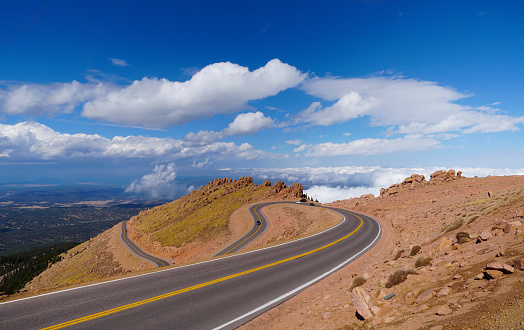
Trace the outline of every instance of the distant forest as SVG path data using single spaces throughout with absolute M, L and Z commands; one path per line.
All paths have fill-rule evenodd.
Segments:
M 38 248 L 33 250 L 23 252 L 9 255 L 0 256 L 0 294 L 13 294 L 18 292 L 29 282 L 35 277 L 41 273 L 54 263 L 59 261 L 63 258 L 59 256 L 80 243 L 70 243 L 61 243 Z

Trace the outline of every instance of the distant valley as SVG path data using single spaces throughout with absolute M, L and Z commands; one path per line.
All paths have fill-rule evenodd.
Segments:
M 106 230 L 122 220 L 126 220 L 144 210 L 165 203 L 167 199 L 149 199 L 144 196 L 125 194 L 122 187 L 94 185 L 64 185 L 42 184 L 8 184 L 0 186 L 0 256 L 41 247 L 56 243 L 69 242 L 83 242 Z

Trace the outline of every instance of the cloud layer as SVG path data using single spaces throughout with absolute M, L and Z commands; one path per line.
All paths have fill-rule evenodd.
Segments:
M 183 140 L 142 136 L 116 136 L 111 139 L 106 138 L 96 134 L 67 134 L 58 132 L 42 124 L 34 122 L 24 122 L 13 125 L 6 125 L 0 124 L 0 157 L 14 161 L 29 160 L 105 159 L 122 159 L 131 158 L 172 160 L 179 159 L 191 159 L 199 162 L 204 159 L 220 160 L 226 157 L 230 159 L 249 159 L 269 157 L 274 157 L 266 152 L 254 149 L 249 143 L 236 144 L 231 142 L 189 143 Z

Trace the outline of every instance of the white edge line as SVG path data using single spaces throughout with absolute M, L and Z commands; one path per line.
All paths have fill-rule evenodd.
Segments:
M 328 231 L 333 229 L 339 226 L 346 221 L 344 215 L 344 220 L 335 226 L 313 235 L 305 237 L 295 240 L 272 246 L 256 250 L 244 252 L 239 254 L 229 255 L 222 257 L 193 264 L 180 266 L 177 266 L 170 268 L 158 270 L 150 273 L 136 275 L 128 277 L 116 279 L 98 283 L 61 290 L 38 295 L 17 299 L 5 302 L 0 302 L 0 305 L 5 304 L 17 302 L 30 299 L 37 298 L 50 295 L 57 294 L 80 289 L 101 285 L 108 284 L 114 282 L 145 276 L 152 275 L 162 272 L 175 270 L 193 266 L 207 263 L 225 259 L 256 252 L 277 247 L 288 244 L 321 234 Z M 323 207 L 329 209 L 329 207 Z M 331 209 L 332 211 L 337 212 Z
M 270 301 L 265 304 L 258 307 L 232 320 L 213 329 L 213 330 L 217 330 L 222 329 L 240 320 L 258 312 L 280 301 L 284 301 L 291 296 L 326 277 L 332 273 L 343 267 L 354 259 L 358 257 L 366 250 L 375 244 L 377 240 L 381 235 L 381 231 L 382 231 L 380 223 L 376 219 L 369 217 L 377 223 L 379 227 L 379 231 L 377 235 L 373 241 L 367 246 L 359 252 L 350 258 L 321 275 L 298 287 Z

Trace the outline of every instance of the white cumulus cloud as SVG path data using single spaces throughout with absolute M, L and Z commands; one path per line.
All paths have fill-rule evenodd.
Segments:
M 228 127 L 223 130 L 223 132 L 226 136 L 235 135 L 248 135 L 253 134 L 263 129 L 268 129 L 274 126 L 274 120 L 270 118 L 265 116 L 262 112 L 258 111 L 254 113 L 247 113 L 239 114 L 232 123 L 230 123 Z
M 120 90 L 95 99 L 86 103 L 83 110 L 82 115 L 93 119 L 128 125 L 141 125 L 149 127 L 164 127 L 183 124 L 191 120 L 215 115 L 221 113 L 233 113 L 247 107 L 247 102 L 275 95 L 284 90 L 296 86 L 307 77 L 295 68 L 275 59 L 268 62 L 265 66 L 253 71 L 239 65 L 228 62 L 211 64 L 198 72 L 189 81 L 181 82 L 173 82 L 166 79 L 144 78 Z
M 187 190 L 175 184 L 176 174 L 176 167 L 174 163 L 170 163 L 168 164 L 164 164 L 156 165 L 152 173 L 144 175 L 140 180 L 135 180 L 126 188 L 125 192 L 148 193 L 152 198 L 165 197 L 172 198 L 179 193 L 180 190 Z
M 323 109 L 320 102 L 314 102 L 309 108 L 298 113 L 295 119 L 295 123 L 302 123 L 302 122 L 326 126 L 344 122 L 358 117 L 364 114 L 375 105 L 379 103 L 374 97 L 370 97 L 363 99 L 361 95 L 355 92 L 351 92 L 341 97 L 334 105 L 324 108 Z
M 68 83 L 58 83 L 46 85 L 32 84 L 25 84 L 18 86 L 12 86 L 5 92 L 0 95 L 1 111 L 9 115 L 27 114 L 34 115 L 70 113 L 78 106 L 87 101 L 106 94 L 115 89 L 113 86 L 102 84 L 82 84 L 76 81 Z
M 328 101 L 337 101 L 333 106 L 322 108 L 321 102 L 315 102 L 307 109 L 299 113 L 295 119 L 295 123 L 305 122 L 317 125 L 330 125 L 347 121 L 357 117 L 365 115 L 370 116 L 371 126 L 397 126 L 398 130 L 389 130 L 395 133 L 406 134 L 428 134 L 458 132 L 466 134 L 471 133 L 486 133 L 518 130 L 520 125 L 524 125 L 524 117 L 514 117 L 495 113 L 500 109 L 494 109 L 488 106 L 474 108 L 470 106 L 460 105 L 454 102 L 469 96 L 449 87 L 441 86 L 436 83 L 422 80 L 393 77 L 394 78 L 378 77 L 341 79 L 343 78 L 315 78 L 305 81 L 300 87 L 308 94 L 319 97 Z

